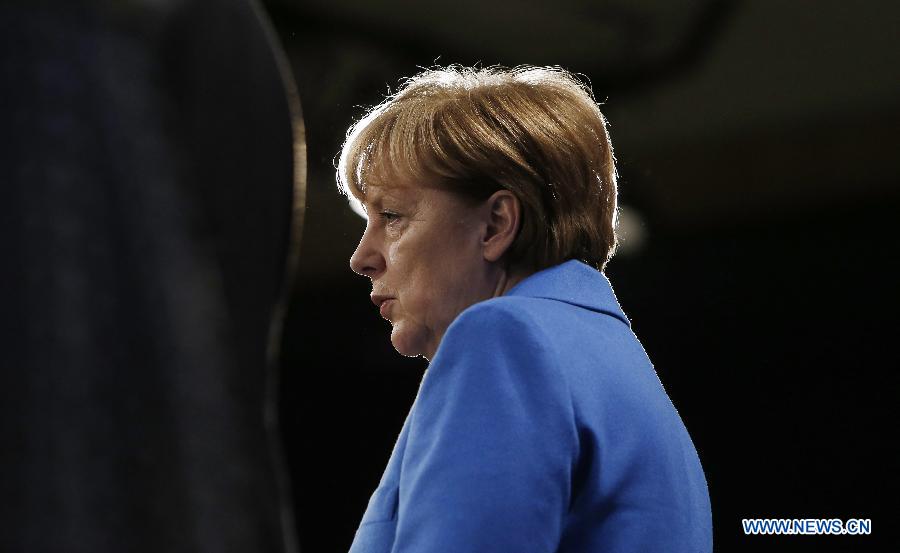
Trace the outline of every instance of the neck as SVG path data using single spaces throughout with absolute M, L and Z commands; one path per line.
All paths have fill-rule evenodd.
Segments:
M 528 274 L 511 271 L 504 269 L 501 272 L 493 293 L 492 297 L 498 297 L 506 294 L 511 289 L 528 276 Z
M 504 295 L 517 284 L 529 276 L 531 273 L 523 271 L 512 271 L 505 269 L 499 269 L 499 275 L 493 293 L 490 297 L 498 297 Z M 443 337 L 443 331 L 434 341 L 435 345 L 422 355 L 426 360 L 430 362 L 437 350 L 437 346 L 441 341 Z

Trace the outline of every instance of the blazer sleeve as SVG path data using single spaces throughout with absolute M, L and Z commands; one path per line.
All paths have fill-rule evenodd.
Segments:
M 558 547 L 564 516 L 569 507 L 572 474 L 577 455 L 577 436 L 571 395 L 562 374 L 554 364 L 552 345 L 536 325 L 502 303 L 489 301 L 466 310 L 448 330 L 420 388 L 412 416 L 399 484 L 399 504 L 393 553 L 469 553 L 511 551 L 522 553 L 554 552 Z

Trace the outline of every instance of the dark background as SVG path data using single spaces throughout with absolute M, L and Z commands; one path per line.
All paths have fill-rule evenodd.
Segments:
M 281 413 L 302 547 L 311 552 L 345 552 L 385 465 L 427 363 L 401 357 L 390 348 L 388 326 L 368 301 L 369 283 L 349 271 L 348 260 L 365 224 L 335 191 L 333 162 L 348 126 L 404 78 L 434 64 L 553 64 L 587 76 L 609 119 L 620 170 L 623 244 L 607 271 L 622 304 L 696 444 L 709 481 L 717 551 L 891 551 L 898 478 L 897 423 L 897 217 L 900 212 L 900 87 L 897 36 L 900 5 L 893 2 L 698 2 L 662 0 L 445 2 L 322 0 L 270 0 L 265 2 L 298 79 L 307 130 L 309 161 L 308 201 L 299 275 L 284 335 Z M 741 517 L 871 517 L 872 536 L 743 536 Z

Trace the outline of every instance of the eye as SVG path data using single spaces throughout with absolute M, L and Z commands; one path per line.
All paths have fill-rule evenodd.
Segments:
M 386 222 L 390 223 L 395 221 L 399 219 L 400 215 L 397 213 L 389 211 L 381 211 L 380 215 Z

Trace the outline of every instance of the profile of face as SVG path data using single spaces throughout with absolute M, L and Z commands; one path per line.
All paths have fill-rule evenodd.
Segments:
M 372 302 L 379 307 L 381 315 L 392 324 L 391 341 L 396 350 L 403 355 L 433 357 L 448 326 L 463 310 L 477 302 L 502 294 L 517 282 L 498 262 L 513 241 L 519 218 L 519 206 L 513 195 L 506 191 L 499 191 L 482 203 L 471 205 L 450 191 L 434 187 L 412 184 L 392 184 L 388 186 L 369 186 L 362 203 L 368 217 L 365 231 L 350 261 L 351 268 L 357 273 L 372 279 Z

